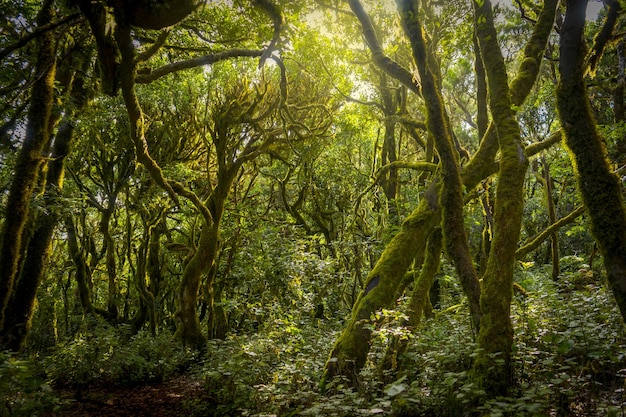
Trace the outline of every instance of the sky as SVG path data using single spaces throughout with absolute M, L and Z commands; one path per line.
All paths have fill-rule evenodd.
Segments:
M 589 0 L 587 10 L 587 18 L 591 20 L 595 20 L 599 11 L 603 8 L 603 4 L 601 0 Z M 495 0 L 491 3 L 495 4 L 500 3 L 510 5 L 512 4 L 512 0 Z

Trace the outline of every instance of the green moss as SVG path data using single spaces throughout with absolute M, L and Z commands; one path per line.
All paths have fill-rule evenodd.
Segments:
M 477 338 L 479 351 L 474 364 L 473 373 L 474 379 L 487 393 L 490 397 L 506 394 L 512 380 L 510 358 L 513 341 L 513 329 L 510 317 L 510 308 L 516 248 L 519 240 L 523 210 L 523 185 L 528 161 L 521 143 L 520 130 L 512 107 L 513 103 L 508 85 L 507 73 L 503 57 L 497 42 L 491 7 L 488 3 L 483 7 L 475 9 L 476 28 L 488 81 L 490 96 L 490 107 L 496 127 L 501 158 L 494 208 L 494 221 L 493 240 L 483 279 L 483 284 L 480 302 L 481 312 L 480 330 Z M 486 20 L 481 22 L 482 16 L 486 16 Z M 530 70 L 530 60 L 526 66 Z
M 321 384 L 323 390 L 326 382 L 337 376 L 343 376 L 356 383 L 359 372 L 365 364 L 371 341 L 371 331 L 368 327 L 372 314 L 382 308 L 390 308 L 394 304 L 396 291 L 420 247 L 424 246 L 431 231 L 439 222 L 438 212 L 430 208 L 425 198 L 403 224 L 401 230 L 388 244 L 376 265 L 369 275 L 365 287 L 368 291 L 363 290 L 360 294 L 354 307 L 349 323 L 336 341 L 326 364 L 325 374 Z
M 626 212 L 621 192 L 621 185 L 619 179 L 611 170 L 604 144 L 598 133 L 583 77 L 584 69 L 585 49 L 582 37 L 585 21 L 583 10 L 571 5 L 567 9 L 561 40 L 561 54 L 560 59 L 561 79 L 557 89 L 557 107 L 561 123 L 565 133 L 565 139 L 578 179 L 579 188 L 592 225 L 591 230 L 602 252 L 608 280 L 623 318 L 626 319 Z
M 421 271 L 416 280 L 414 288 L 412 292 L 409 306 L 410 310 L 409 325 L 414 328 L 419 325 L 423 314 L 430 303 L 428 296 L 431 287 L 435 276 L 439 268 L 440 261 L 443 242 L 442 232 L 440 228 L 436 228 L 429 237 L 423 266 Z
M 54 96 L 54 84 L 56 71 L 55 38 L 54 32 L 48 31 L 37 38 L 37 59 L 35 73 L 39 75 L 33 83 L 25 137 L 14 170 L 14 175 L 9 192 L 4 213 L 6 220 L 3 226 L 0 245 L 0 310 L 0 330 L 4 331 L 4 320 L 18 272 L 18 263 L 21 257 L 23 231 L 29 214 L 29 203 L 38 178 L 42 161 L 41 154 L 44 147 L 50 140 L 50 119 Z M 54 13 L 53 1 L 45 1 L 37 18 L 37 26 L 43 26 L 52 21 Z

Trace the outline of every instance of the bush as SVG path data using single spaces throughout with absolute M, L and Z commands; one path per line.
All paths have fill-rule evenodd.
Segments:
M 59 345 L 53 354 L 44 360 L 47 374 L 53 383 L 58 386 L 77 387 L 88 387 L 98 385 L 126 386 L 155 381 L 161 381 L 181 368 L 192 358 L 181 349 L 179 344 L 170 333 L 163 332 L 155 337 L 144 331 L 131 336 L 127 328 L 115 328 L 101 323 L 91 334 L 81 333 L 69 342 Z
M 6 352 L 0 352 L 0 390 L 2 394 L 0 406 L 0 417 L 19 416 L 36 416 L 48 411 L 58 411 L 62 405 L 62 401 L 56 396 L 51 388 L 36 370 L 35 364 L 31 361 L 17 358 Z

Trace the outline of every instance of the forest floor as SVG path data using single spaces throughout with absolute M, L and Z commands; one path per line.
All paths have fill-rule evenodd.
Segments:
M 45 415 L 45 417 L 117 417 L 180 416 L 189 415 L 188 405 L 203 396 L 204 390 L 202 380 L 186 375 L 179 375 L 161 383 L 138 386 L 130 388 L 114 387 L 109 388 L 101 387 L 91 389 L 75 390 L 66 390 L 61 392 L 62 398 L 66 404 L 62 410 Z

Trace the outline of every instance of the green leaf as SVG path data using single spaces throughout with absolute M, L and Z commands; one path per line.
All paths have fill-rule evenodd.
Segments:
M 393 384 L 388 387 L 384 390 L 385 394 L 390 397 L 393 397 L 401 393 L 406 390 L 407 386 L 405 384 L 399 383 L 401 384 Z

